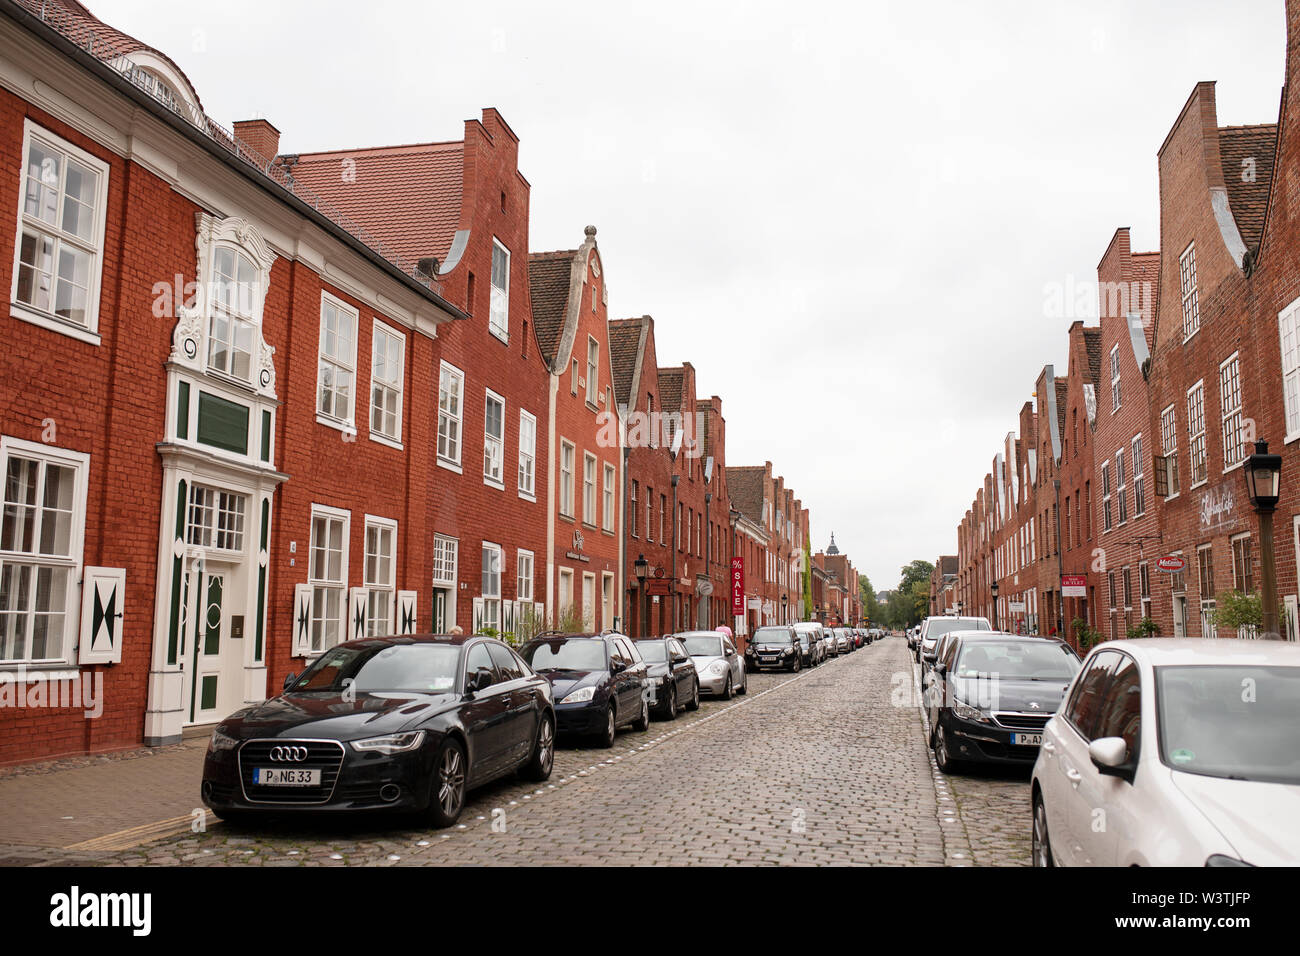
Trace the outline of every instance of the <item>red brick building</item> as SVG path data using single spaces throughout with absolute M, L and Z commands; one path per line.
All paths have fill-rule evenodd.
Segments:
M 175 63 L 65 2 L 0 10 L 0 38 L 5 50 L 0 151 L 8 160 L 0 204 L 18 227 L 3 240 L 11 274 L 3 384 L 6 505 L 0 553 L 0 662 L 24 690 L 103 682 L 98 706 L 35 706 L 5 713 L 0 762 L 177 740 L 185 727 L 209 722 L 248 701 L 262 700 L 306 657 L 354 633 L 414 629 L 415 604 L 430 575 L 425 516 L 433 510 L 429 391 L 416 386 L 433 371 L 435 337 L 465 315 L 416 265 L 324 212 L 311 193 L 256 151 L 204 117 L 198 97 Z M 243 132 L 274 131 L 252 123 Z
M 624 582 L 621 542 L 622 494 L 622 439 L 613 383 L 608 320 L 608 290 L 594 225 L 586 227 L 583 244 L 576 250 L 532 254 L 528 263 L 538 346 L 551 374 L 548 400 L 549 468 L 556 478 L 547 491 L 546 603 L 553 609 L 548 625 L 554 627 L 565 621 L 591 632 L 616 628 Z
M 1095 599 L 1097 579 L 1093 571 L 1094 527 L 1091 508 L 1094 477 L 1093 438 L 1102 358 L 1101 329 L 1076 321 L 1069 328 L 1066 390 L 1064 404 L 1065 417 L 1061 435 L 1062 453 L 1059 474 L 1061 485 L 1061 569 L 1063 577 L 1082 580 L 1068 587 L 1072 591 L 1082 586 L 1083 594 L 1069 594 L 1063 585 L 1064 636 L 1078 647 L 1073 621 L 1080 620 L 1095 628 Z

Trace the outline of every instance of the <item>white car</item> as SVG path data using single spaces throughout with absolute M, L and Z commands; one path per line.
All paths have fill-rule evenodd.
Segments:
M 1064 704 L 1048 723 L 1031 778 L 1033 865 L 1156 866 L 1295 865 L 1300 862 L 1300 673 L 1300 645 L 1277 641 L 1156 638 L 1105 642 L 1094 648 L 1071 684 Z
M 917 640 L 917 660 L 921 664 L 923 673 L 934 662 L 937 643 L 944 634 L 950 631 L 992 630 L 989 622 L 985 617 L 944 615 L 928 617 L 922 622 Z

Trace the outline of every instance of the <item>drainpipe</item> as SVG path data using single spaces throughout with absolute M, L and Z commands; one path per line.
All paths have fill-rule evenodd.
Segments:
M 1057 637 L 1065 640 L 1063 601 L 1063 553 L 1061 545 L 1060 481 L 1058 477 L 1054 480 L 1055 502 L 1055 523 L 1056 527 L 1055 538 L 1058 571 L 1057 578 Z
M 705 512 L 705 579 L 711 581 L 710 572 L 711 546 L 711 536 L 710 509 L 713 492 L 707 492 L 705 496 L 706 507 Z M 711 609 L 713 594 L 705 595 L 705 606 Z M 706 619 L 703 626 L 707 628 L 710 622 Z
M 673 493 L 672 518 L 672 535 L 670 546 L 672 557 L 672 571 L 673 623 L 670 633 L 678 630 L 679 614 L 679 601 L 677 567 L 678 535 L 678 487 L 679 475 L 675 473 L 671 477 L 671 481 Z

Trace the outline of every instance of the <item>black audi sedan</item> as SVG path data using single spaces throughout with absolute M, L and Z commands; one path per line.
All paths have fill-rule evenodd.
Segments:
M 1058 708 L 1066 689 L 1082 665 L 1073 649 L 1058 639 L 985 631 L 947 633 L 944 652 L 927 676 L 925 700 L 931 728 L 930 742 L 940 769 L 946 773 L 956 772 L 966 762 L 1031 766 L 1038 756 L 1044 726 Z
M 801 669 L 803 656 L 799 638 L 794 628 L 789 626 L 765 626 L 756 629 L 746 649 L 746 663 L 750 671 L 760 671 L 764 669 L 782 669 L 796 672 Z
M 393 811 L 423 813 L 434 826 L 447 827 L 459 818 L 467 791 L 518 770 L 531 780 L 547 780 L 553 766 L 556 719 L 549 682 L 529 668 L 506 644 L 482 636 L 406 635 L 359 639 L 326 650 L 299 675 L 288 675 L 281 695 L 234 712 L 216 727 L 204 762 L 201 799 L 220 818 L 316 811 Z
M 551 682 L 558 730 L 561 735 L 590 736 L 602 747 L 612 747 L 619 727 L 627 725 L 638 731 L 647 730 L 650 718 L 647 689 L 648 668 L 632 641 L 620 633 L 545 635 L 529 642 L 520 650 L 524 660 L 538 673 Z
M 694 661 L 676 637 L 639 639 L 634 644 L 647 666 L 647 681 L 652 711 L 656 717 L 673 721 L 682 707 L 690 711 L 698 710 L 700 698 L 699 680 Z

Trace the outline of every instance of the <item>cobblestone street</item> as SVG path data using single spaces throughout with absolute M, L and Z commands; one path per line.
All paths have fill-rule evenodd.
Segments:
M 113 853 L 48 851 L 48 864 L 72 861 L 113 865 L 285 865 L 742 864 L 1024 865 L 1028 863 L 1027 773 L 938 776 L 924 744 L 923 719 L 903 690 L 914 677 L 905 642 L 892 637 L 810 671 L 750 675 L 750 692 L 729 702 L 706 700 L 699 711 L 652 724 L 648 733 L 621 733 L 612 751 L 562 741 L 551 780 L 541 786 L 508 780 L 472 794 L 460 824 L 446 832 L 355 820 L 235 826 L 213 822 L 205 833 L 178 835 Z

